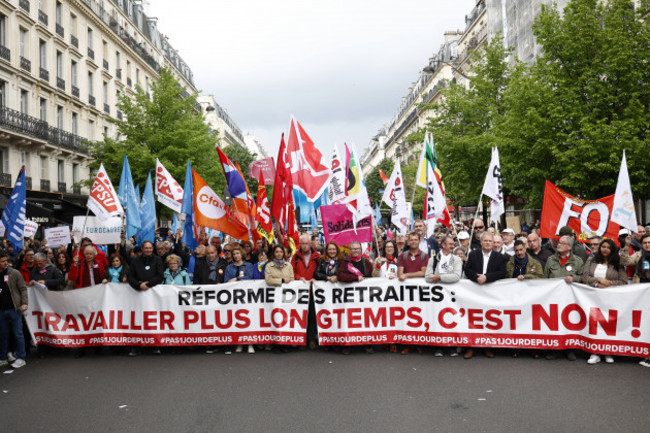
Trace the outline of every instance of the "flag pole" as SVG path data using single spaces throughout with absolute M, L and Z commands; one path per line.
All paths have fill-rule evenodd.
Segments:
M 375 258 L 380 258 L 381 256 L 381 252 L 379 248 L 378 240 L 376 234 L 375 228 L 376 224 L 375 219 L 373 214 L 371 212 L 371 221 L 373 229 L 372 231 L 373 235 L 373 238 L 375 242 L 377 250 L 377 257 Z
M 474 228 L 475 226 L 475 222 L 478 217 L 479 210 L 481 206 L 482 201 L 483 193 L 481 193 L 477 206 L 477 207 L 474 218 L 472 222 L 472 227 L 470 237 L 470 249 L 471 247 L 471 243 L 473 239 Z

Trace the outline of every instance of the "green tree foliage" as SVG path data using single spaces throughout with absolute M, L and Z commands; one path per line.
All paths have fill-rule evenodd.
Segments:
M 241 169 L 251 194 L 255 197 L 257 193 L 258 183 L 256 179 L 250 177 L 248 173 L 248 166 L 255 160 L 252 154 L 248 149 L 237 144 L 232 144 L 222 149 L 223 151 L 233 163 L 237 162 Z
M 162 68 L 159 80 L 152 83 L 151 100 L 141 87 L 137 85 L 134 97 L 130 97 L 124 93 L 120 95 L 117 106 L 125 116 L 124 120 L 113 120 L 118 129 L 118 139 L 106 137 L 101 141 L 89 144 L 89 149 L 94 160 L 93 170 L 103 163 L 115 186 L 119 183 L 124 153 L 128 156 L 134 182 L 144 187 L 148 171 L 155 171 L 155 161 L 157 157 L 176 180 L 182 185 L 184 181 L 187 159 L 191 161 L 192 167 L 218 192 L 220 185 L 226 185 L 215 148 L 217 141 L 216 134 L 203 122 L 203 116 L 195 111 L 196 103 L 196 93 L 184 98 L 185 87 L 181 87 L 168 69 Z
M 385 157 L 379 162 L 378 167 L 376 167 L 369 173 L 365 173 L 365 180 L 369 198 L 370 198 L 374 208 L 375 203 L 379 203 L 380 207 L 382 207 L 382 202 L 381 201 L 383 194 L 378 191 L 382 190 L 383 191 L 385 187 L 379 173 L 380 168 L 389 178 L 391 174 L 394 166 L 394 161 Z M 383 207 L 387 207 L 384 203 Z

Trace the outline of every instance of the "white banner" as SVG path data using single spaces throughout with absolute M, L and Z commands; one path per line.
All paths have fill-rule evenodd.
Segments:
M 160 285 L 144 292 L 136 291 L 126 284 L 113 283 L 69 291 L 48 291 L 28 286 L 29 306 L 26 319 L 37 343 L 61 347 L 81 347 L 106 345 L 162 346 L 222 345 L 227 344 L 268 344 L 305 345 L 309 295 L 309 286 L 302 282 L 297 281 L 278 287 L 270 287 L 262 280 L 203 286 L 184 286 Z
M 55 248 L 59 246 L 66 246 L 71 243 L 70 228 L 67 226 L 60 226 L 58 227 L 49 227 L 44 229 L 44 236 L 47 241 L 47 246 L 51 248 Z
M 123 223 L 121 217 L 112 217 L 102 222 L 97 217 L 87 217 L 87 222 L 85 216 L 75 216 L 73 220 L 73 234 L 75 242 L 79 243 L 83 237 L 87 237 L 91 239 L 93 243 L 102 245 L 105 244 L 113 244 L 121 242 L 121 234 L 123 230 Z
M 39 224 L 35 222 L 29 220 L 25 220 L 23 236 L 27 238 L 34 236 L 38 229 Z
M 313 283 L 320 345 L 405 344 L 443 346 L 494 347 L 542 349 L 561 349 L 574 348 L 594 353 L 630 356 L 650 357 L 650 284 L 638 284 L 605 289 L 598 289 L 579 284 L 568 284 L 562 279 L 524 280 L 508 279 L 481 286 L 468 280 L 446 285 L 424 283 L 423 279 L 408 279 L 403 282 L 373 278 L 359 283 L 344 285 L 318 281 Z

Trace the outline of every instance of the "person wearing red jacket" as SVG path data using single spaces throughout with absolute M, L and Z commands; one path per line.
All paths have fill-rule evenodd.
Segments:
M 314 278 L 314 273 L 316 270 L 321 257 L 319 252 L 315 251 L 312 247 L 311 240 L 311 236 L 304 234 L 299 237 L 299 249 L 295 254 L 292 260 L 292 266 L 294 270 L 294 276 L 296 280 L 300 280 L 309 283 L 311 292 L 311 282 Z M 316 348 L 318 339 L 314 298 L 310 296 L 308 317 L 307 334 L 307 339 L 309 347 L 312 351 Z
M 97 261 L 97 252 L 95 248 L 91 243 L 83 249 L 83 259 L 80 261 L 76 255 L 73 259 L 73 263 L 70 269 L 68 277 L 74 284 L 75 289 L 101 284 L 106 267 Z
M 24 252 L 23 256 L 22 263 L 19 270 L 23 278 L 26 283 L 30 282 L 31 278 L 31 273 L 35 267 L 35 253 L 33 249 L 27 248 Z
M 104 252 L 99 249 L 89 238 L 85 237 L 81 239 L 80 247 L 73 254 L 73 262 L 76 256 L 78 261 L 82 261 L 84 256 L 84 248 L 90 245 L 94 248 L 96 253 L 95 262 L 101 265 L 105 269 L 107 269 L 109 265 L 108 261 Z

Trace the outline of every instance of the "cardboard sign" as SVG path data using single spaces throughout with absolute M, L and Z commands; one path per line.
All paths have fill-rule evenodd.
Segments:
M 71 243 L 70 228 L 67 226 L 60 226 L 58 227 L 50 227 L 44 229 L 44 235 L 47 240 L 47 246 L 51 248 L 55 248 L 59 246 L 66 246 Z
M 73 222 L 73 233 L 75 242 L 79 243 L 83 237 L 88 237 L 94 244 L 113 244 L 121 242 L 121 234 L 123 230 L 122 217 L 112 217 L 102 222 L 96 217 L 88 217 L 84 227 L 85 216 L 75 216 Z
M 23 235 L 26 239 L 27 238 L 34 236 L 37 230 L 38 230 L 39 224 L 29 220 L 26 220 L 25 222 Z

